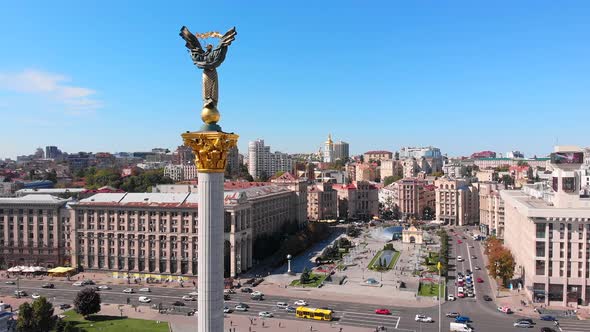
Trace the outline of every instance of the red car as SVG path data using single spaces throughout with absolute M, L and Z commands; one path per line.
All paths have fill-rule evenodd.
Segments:
M 485 281 L 481 278 L 477 278 L 476 280 L 478 283 L 482 283 Z
M 459 293 L 458 292 L 457 297 L 462 298 L 466 297 L 465 296 L 464 293 Z
M 457 240 L 458 245 L 459 244 L 462 244 L 462 241 L 461 240 Z
M 376 309 L 375 312 L 376 314 L 385 315 L 389 315 L 392 313 L 387 309 Z

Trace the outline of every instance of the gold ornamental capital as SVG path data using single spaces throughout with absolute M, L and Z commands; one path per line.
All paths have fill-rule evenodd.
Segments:
M 181 135 L 186 146 L 191 148 L 195 156 L 195 164 L 199 172 L 208 173 L 223 173 L 226 167 L 229 150 L 237 145 L 238 135 L 229 133 L 211 131 L 209 132 L 186 132 Z

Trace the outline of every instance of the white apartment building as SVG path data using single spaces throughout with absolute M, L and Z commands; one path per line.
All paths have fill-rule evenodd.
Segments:
M 414 158 L 418 159 L 423 158 L 435 158 L 442 159 L 442 155 L 440 149 L 435 147 L 430 146 L 428 147 L 402 147 L 399 152 L 399 159 Z
M 469 184 L 469 182 L 463 179 L 453 179 L 446 176 L 435 181 L 436 193 L 436 212 L 437 220 L 441 221 L 446 224 L 461 226 L 465 225 L 478 223 L 479 219 L 479 196 L 476 187 Z
M 505 202 L 505 221 L 504 242 L 515 257 L 517 277 L 523 285 L 528 297 L 535 302 L 550 305 L 559 305 L 588 306 L 590 302 L 590 198 L 580 196 L 581 180 L 576 176 L 583 163 L 583 152 L 576 147 L 561 147 L 557 146 L 551 158 L 552 180 L 549 185 L 538 183 L 531 185 L 525 185 L 521 191 L 501 191 L 501 195 Z
M 259 139 L 259 140 L 249 142 L 248 159 L 248 169 L 251 176 L 255 178 L 259 178 L 263 175 L 270 177 L 280 171 L 285 172 L 293 172 L 294 166 L 294 161 L 291 156 L 285 153 L 278 152 L 270 153 L 270 146 L 264 146 L 264 140 Z
M 493 235 L 501 239 L 504 237 L 504 202 L 500 195 L 500 190 L 504 189 L 503 185 L 493 181 L 477 182 L 479 189 L 479 211 L 480 231 L 487 235 Z

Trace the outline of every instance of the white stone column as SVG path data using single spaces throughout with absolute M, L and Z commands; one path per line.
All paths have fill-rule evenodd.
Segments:
M 224 248 L 224 211 L 223 207 L 224 201 L 223 172 L 198 172 L 198 179 L 198 228 L 199 232 L 198 237 L 199 246 L 198 251 L 198 327 L 197 332 L 223 332 L 223 298 L 224 280 L 223 276 Z

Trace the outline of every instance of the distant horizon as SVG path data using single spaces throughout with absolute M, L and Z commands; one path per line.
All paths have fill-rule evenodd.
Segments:
M 178 32 L 184 24 L 193 32 L 226 31 L 235 25 L 238 33 L 218 71 L 220 124 L 225 131 L 238 133 L 240 151 L 247 151 L 248 142 L 263 137 L 271 149 L 289 153 L 318 150 L 328 136 L 348 142 L 352 153 L 405 146 L 435 146 L 450 156 L 465 156 L 480 150 L 502 151 L 519 150 L 529 156 L 545 154 L 557 142 L 581 146 L 589 146 L 590 100 L 590 24 L 590 1 L 572 0 L 564 4 L 547 0 L 500 1 L 485 3 L 464 0 L 434 3 L 375 1 L 365 4 L 354 1 L 293 3 L 270 1 L 252 3 L 198 2 L 172 6 L 168 4 L 110 0 L 81 4 L 38 1 L 8 2 L 0 13 L 0 30 L 5 31 L 0 59 L 0 111 L 4 125 L 0 133 L 0 158 L 15 158 L 41 146 L 54 145 L 65 151 L 145 150 L 152 146 L 176 147 L 182 143 L 180 133 L 199 130 L 201 123 L 201 71 L 193 63 Z

